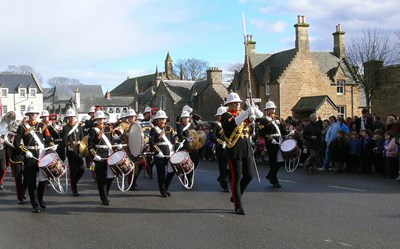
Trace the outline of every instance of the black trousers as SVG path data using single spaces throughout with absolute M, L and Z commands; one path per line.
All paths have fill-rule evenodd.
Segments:
M 37 208 L 38 204 L 37 200 L 39 201 L 43 201 L 44 192 L 46 185 L 46 181 L 42 181 L 37 184 L 36 182 L 38 170 L 39 170 L 37 160 L 32 158 L 29 159 L 25 157 L 23 171 L 23 175 L 26 181 L 30 198 L 30 201 L 33 208 Z M 33 153 L 34 156 L 37 157 L 37 153 Z
M 226 188 L 228 183 L 227 184 L 228 181 L 229 171 L 227 167 L 228 165 L 228 159 L 226 153 L 226 151 L 218 146 L 217 145 L 216 152 L 216 157 L 218 162 L 219 174 L 218 181 L 219 181 L 222 188 Z
M 231 159 L 229 157 L 228 161 L 231 173 L 232 180 L 231 184 L 232 192 L 232 197 L 234 204 L 235 210 L 239 208 L 243 208 L 241 197 L 245 191 L 246 188 L 253 178 L 252 171 L 253 166 L 254 168 L 253 162 L 253 158 Z
M 271 183 L 271 184 L 275 184 L 279 183 L 278 179 L 277 174 L 283 162 L 277 162 L 277 155 L 280 148 L 279 144 L 273 144 L 269 142 L 269 143 L 266 144 L 266 148 L 268 153 L 269 159 L 270 167 L 269 171 L 267 175 L 267 179 L 269 179 Z
M 22 172 L 23 163 L 16 163 L 10 162 L 11 170 L 12 170 L 12 174 L 14 178 L 15 182 L 17 199 L 20 201 L 24 199 L 26 188 L 27 190 L 27 185 L 24 177 L 23 176 L 23 170 Z
M 168 162 L 169 158 L 164 157 L 164 158 L 155 157 L 154 159 L 156 167 L 158 180 L 159 190 L 161 194 L 165 194 L 169 192 L 169 188 L 171 184 L 175 172 L 166 173 L 166 169 L 168 166 Z
M 5 177 L 6 175 L 6 165 L 5 161 L 6 161 L 5 159 L 4 150 L 0 150 L 2 151 L 0 153 L 3 155 L 0 158 L 0 185 L 2 185 Z
M 101 201 L 108 201 L 109 197 L 108 196 L 113 180 L 113 178 L 107 178 L 107 171 L 108 167 L 106 159 L 102 161 L 95 161 L 95 168 L 96 180 L 99 193 L 99 194 Z
M 85 168 L 83 159 L 75 154 L 75 153 L 71 151 L 67 151 L 67 155 L 69 166 L 70 175 L 69 175 L 71 187 L 72 192 L 74 193 L 78 192 L 77 185 L 78 182 L 85 172 Z

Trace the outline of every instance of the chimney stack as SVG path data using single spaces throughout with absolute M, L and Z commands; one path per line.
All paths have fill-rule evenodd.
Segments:
M 106 99 L 111 99 L 111 94 L 107 89 L 106 95 Z
M 79 109 L 80 109 L 81 102 L 80 99 L 80 92 L 78 87 L 75 92 L 75 96 L 76 108 Z
M 246 38 L 248 53 L 251 54 L 256 54 L 256 41 L 253 41 L 253 36 L 251 35 L 247 35 Z
M 295 47 L 298 52 L 303 53 L 308 53 L 309 51 L 309 41 L 308 30 L 309 24 L 305 23 L 305 17 L 303 16 L 298 15 L 298 23 L 294 25 L 296 32 L 296 36 Z
M 207 80 L 208 84 L 218 84 L 222 83 L 222 70 L 216 67 L 210 67 L 207 71 Z
M 343 58 L 346 56 L 345 53 L 345 49 L 344 38 L 345 32 L 343 32 L 340 24 L 339 23 L 336 27 L 336 32 L 332 34 L 334 38 L 334 46 L 333 51 L 336 56 L 342 59 Z

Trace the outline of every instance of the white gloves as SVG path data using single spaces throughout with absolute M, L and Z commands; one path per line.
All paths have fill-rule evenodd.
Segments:
M 116 148 L 119 150 L 121 150 L 123 147 L 123 145 L 121 144 L 117 144 Z
M 272 139 L 271 143 L 274 144 L 278 144 L 279 146 L 279 143 L 274 139 Z
M 120 140 L 120 136 L 116 134 L 114 134 L 113 137 L 114 140 Z
M 235 121 L 236 125 L 239 125 L 248 118 L 250 112 L 251 113 L 251 111 L 249 111 L 249 108 L 248 110 L 244 111 L 236 117 L 235 116 Z
M 247 109 L 246 111 L 250 117 L 251 114 L 252 115 L 256 114 L 255 113 L 255 108 L 253 107 L 251 107 Z
M 256 118 L 260 118 L 264 116 L 263 112 L 260 110 L 259 109 L 258 105 L 255 105 L 251 108 L 254 108 L 254 110 Z
M 97 155 L 95 156 L 94 156 L 93 160 L 96 161 L 101 161 L 102 158 L 98 155 Z
M 165 155 L 161 152 L 159 152 L 156 156 L 156 157 L 161 158 L 165 157 L 163 156 Z
M 27 151 L 25 155 L 27 157 L 25 158 L 31 159 L 29 158 L 33 158 L 33 156 L 32 152 L 28 151 Z

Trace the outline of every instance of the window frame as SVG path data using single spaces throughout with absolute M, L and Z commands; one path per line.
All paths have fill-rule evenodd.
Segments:
M 336 92 L 337 94 L 344 95 L 345 93 L 345 80 L 337 80 L 336 85 Z
M 27 94 L 27 90 L 25 89 L 20 88 L 18 91 L 20 99 L 21 98 L 26 98 Z M 23 93 L 25 94 L 22 94 Z

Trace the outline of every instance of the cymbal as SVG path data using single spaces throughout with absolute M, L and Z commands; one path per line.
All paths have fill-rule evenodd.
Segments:
M 79 145 L 79 153 L 80 157 L 84 158 L 88 156 L 89 152 L 88 147 L 88 135 L 86 136 L 84 136 Z

